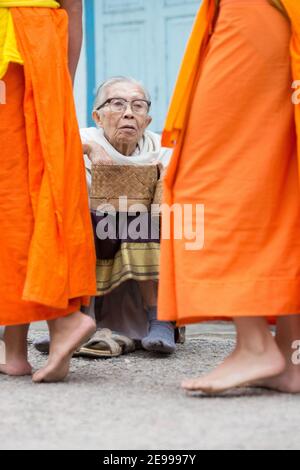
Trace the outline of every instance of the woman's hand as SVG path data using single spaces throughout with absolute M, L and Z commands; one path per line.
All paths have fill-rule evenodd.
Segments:
M 87 142 L 87 143 L 83 145 L 83 150 L 85 155 L 86 154 L 94 166 L 95 165 L 113 165 L 114 163 L 112 159 L 108 154 L 103 147 L 95 142 Z

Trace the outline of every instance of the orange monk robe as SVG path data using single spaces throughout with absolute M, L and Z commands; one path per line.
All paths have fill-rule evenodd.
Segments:
M 163 187 L 163 203 L 172 206 L 173 202 L 172 188 L 174 181 L 181 151 L 183 136 L 187 121 L 189 109 L 193 94 L 201 68 L 201 63 L 204 57 L 206 47 L 213 29 L 214 20 L 217 13 L 217 1 L 204 0 L 195 21 L 194 27 L 190 38 L 187 47 L 167 118 L 162 138 L 162 145 L 168 147 L 175 147 L 174 153 L 168 168 L 168 171 L 164 179 Z M 159 289 L 159 310 L 168 311 L 176 317 L 177 313 L 176 289 L 173 283 L 175 276 L 173 244 L 168 241 L 162 240 L 161 261 L 161 279 Z M 174 227 L 171 219 L 170 232 L 171 238 L 174 238 Z M 164 277 L 170 280 L 171 284 L 165 284 Z M 165 295 L 166 288 L 169 293 L 167 302 Z
M 74 105 L 71 79 L 69 73 L 67 59 L 68 18 L 65 10 L 60 9 L 56 10 L 33 8 L 11 8 L 19 50 L 24 61 L 25 86 L 23 108 L 18 111 L 25 114 L 26 141 L 28 164 L 28 181 L 24 181 L 24 199 L 29 191 L 33 221 L 33 227 L 28 253 L 23 253 L 18 260 L 15 253 L 11 253 L 12 266 L 0 267 L 0 285 L 5 285 L 5 277 L 11 277 L 12 284 L 16 266 L 23 266 L 25 257 L 27 257 L 27 265 L 22 298 L 7 299 L 6 293 L 1 291 L 0 308 L 0 324 L 8 325 L 49 319 L 65 315 L 89 303 L 89 296 L 94 295 L 96 291 L 94 246 L 88 204 L 88 195 L 86 185 L 82 149 Z M 9 129 L 10 124 L 5 117 L 14 104 L 13 99 L 0 109 L 1 141 L 7 156 L 8 145 L 5 141 L 5 126 Z M 14 135 L 14 141 L 9 143 L 11 152 L 24 147 L 24 142 L 18 141 L 24 137 L 24 128 Z M 19 242 L 20 237 L 17 219 L 14 228 L 2 235 L 6 239 Z M 14 184 L 14 171 L 11 167 L 11 174 L 1 175 L 4 181 L 11 179 L 11 200 L 7 202 L 6 211 L 13 200 Z M 22 66 L 12 65 L 7 74 L 9 80 L 11 70 Z
M 210 37 L 213 32 L 218 12 L 219 0 L 203 0 L 201 7 L 197 15 L 184 57 L 166 121 L 162 139 L 162 146 L 175 148 L 173 156 L 164 181 L 164 189 L 163 202 L 169 206 L 173 205 L 174 201 L 173 194 L 173 188 L 179 163 L 184 137 L 188 122 L 190 108 L 201 71 L 202 64 L 206 54 Z M 174 257 L 174 244 L 163 240 L 161 254 L 161 279 L 159 293 L 159 310 L 164 313 L 159 315 L 163 321 L 168 313 L 173 318 L 177 318 L 177 310 L 176 289 L 174 283 L 175 276 Z M 292 26 L 291 45 L 291 56 L 294 80 L 300 80 L 300 0 L 269 0 L 273 5 L 281 10 L 283 6 Z M 300 170 L 300 105 L 296 105 L 295 110 L 295 118 L 298 140 L 298 158 Z M 174 239 L 174 227 L 171 219 L 171 238 Z M 291 100 L 293 91 L 291 82 Z M 168 296 L 164 295 L 167 290 Z
M 213 32 L 214 25 L 218 12 L 218 7 L 220 0 L 203 0 L 202 5 L 197 15 L 187 46 L 174 92 L 165 124 L 162 141 L 163 145 L 167 147 L 173 147 L 178 146 L 182 132 L 186 127 L 189 108 L 197 80 L 201 67 L 201 63 L 205 55 L 209 39 Z M 293 63 L 295 80 L 300 79 L 300 4 L 299 0 L 269 0 L 269 2 L 281 10 L 283 5 L 292 24 L 293 30 L 293 34 L 291 48 L 291 52 Z M 175 158 L 173 158 L 172 165 L 174 169 L 175 163 Z M 171 168 L 168 175 L 172 174 Z M 300 121 L 298 125 L 300 128 Z
M 172 200 L 170 190 L 174 181 L 180 153 L 183 135 L 186 128 L 190 107 L 198 77 L 201 72 L 201 64 L 204 59 L 210 37 L 212 35 L 215 21 L 217 17 L 218 11 L 219 0 L 203 0 L 202 5 L 197 15 L 184 57 L 165 124 L 162 139 L 162 145 L 166 147 L 175 147 L 175 152 L 170 164 L 164 186 L 164 199 L 165 203 L 172 204 Z M 300 79 L 300 0 L 268 0 L 277 7 L 283 6 L 291 22 L 292 27 L 291 48 L 291 55 L 293 70 L 293 77 L 295 81 Z M 298 137 L 298 148 L 299 170 L 300 168 L 300 105 L 296 105 L 295 109 L 296 125 Z
M 293 77 L 295 81 L 300 81 L 300 0 L 281 0 L 290 19 L 292 27 L 291 49 L 291 53 L 293 73 Z M 297 141 L 298 145 L 298 151 L 299 169 L 300 167 L 300 105 L 295 103 L 296 126 L 298 139 Z

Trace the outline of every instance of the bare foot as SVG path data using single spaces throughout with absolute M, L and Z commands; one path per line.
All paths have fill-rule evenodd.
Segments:
M 224 362 L 212 372 L 204 376 L 197 379 L 184 381 L 182 385 L 183 389 L 190 392 L 194 391 L 201 392 L 208 394 L 217 394 L 237 387 L 246 386 L 260 379 L 273 377 L 283 372 L 286 365 L 284 358 L 274 342 L 274 347 L 260 354 L 237 348 Z
M 298 366 L 298 369 L 294 368 L 286 369 L 282 374 L 272 378 L 262 380 L 257 382 L 254 386 L 258 388 L 263 388 L 276 391 L 281 393 L 296 394 L 300 394 L 300 366 Z
M 8 363 L 4 365 L 0 365 L 0 374 L 4 374 L 10 376 L 16 376 L 16 377 L 32 375 L 32 368 L 28 361 L 21 359 L 19 360 L 15 359 L 17 360 L 12 360 L 8 362 Z
M 300 334 L 300 315 L 291 315 L 293 316 L 280 317 L 277 322 L 276 341 L 286 360 L 287 367 L 286 367 L 285 371 L 276 377 L 259 381 L 253 386 L 268 389 L 283 393 L 296 394 L 300 393 L 300 366 L 299 362 L 300 354 L 300 350 L 298 353 Z M 293 357 L 295 355 L 296 362 L 294 362 Z
M 32 374 L 32 367 L 28 361 L 27 340 L 27 336 L 29 325 L 21 325 L 19 326 L 13 326 L 4 328 L 0 327 L 0 374 L 4 374 L 10 376 L 14 376 L 18 377 L 23 376 L 27 376 Z
M 36 372 L 33 377 L 33 382 L 38 383 L 44 382 L 49 383 L 53 383 L 63 381 L 69 373 L 70 362 L 74 351 L 90 338 L 95 331 L 96 326 L 94 320 L 81 312 L 77 312 L 72 315 L 49 322 L 49 326 L 51 339 L 49 359 L 45 367 Z

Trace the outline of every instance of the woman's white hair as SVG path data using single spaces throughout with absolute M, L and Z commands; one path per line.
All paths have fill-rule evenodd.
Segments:
M 117 76 L 108 79 L 99 86 L 101 87 L 98 88 L 94 104 L 94 108 L 93 111 L 96 111 L 98 107 L 102 105 L 105 101 L 107 96 L 108 89 L 112 86 L 119 83 L 130 83 L 135 85 L 139 87 L 142 91 L 144 95 L 146 100 L 150 102 L 151 98 L 150 94 L 143 84 L 137 80 L 133 78 L 124 76 Z

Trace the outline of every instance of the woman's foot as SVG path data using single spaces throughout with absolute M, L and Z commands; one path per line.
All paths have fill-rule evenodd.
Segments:
M 174 353 L 176 349 L 175 337 L 175 333 L 174 324 L 155 320 L 150 323 L 150 330 L 148 336 L 142 340 L 142 345 L 144 349 L 150 352 L 156 352 L 166 354 L 170 354 Z
M 95 321 L 86 315 L 80 312 L 77 312 L 71 315 L 49 322 L 49 326 L 51 339 L 49 358 L 45 367 L 36 372 L 33 377 L 33 382 L 38 383 L 45 382 L 50 383 L 63 381 L 69 373 L 70 362 L 74 351 L 80 347 L 85 342 L 94 334 L 96 327 Z
M 18 377 L 23 376 L 27 376 L 32 374 L 32 368 L 27 359 L 27 337 L 29 326 L 27 325 L 23 325 L 17 326 L 6 327 L 3 335 L 1 335 L 2 345 L 4 349 L 0 364 L 0 374 L 5 374 L 5 375 Z
M 236 321 L 238 333 L 237 344 L 235 351 L 218 367 L 212 372 L 204 376 L 194 380 L 188 380 L 183 382 L 182 387 L 187 391 L 191 392 L 195 391 L 210 394 L 218 394 L 237 387 L 245 386 L 262 379 L 269 378 L 277 376 L 283 372 L 286 366 L 285 360 L 268 329 L 266 322 L 262 319 L 257 318 L 249 319 L 245 318 Z
M 157 321 L 157 307 L 155 306 L 153 307 L 148 307 L 146 308 L 149 325 L 149 332 L 147 336 L 142 341 L 142 347 L 146 350 L 150 352 L 156 352 L 166 354 L 170 354 L 174 353 L 176 349 L 175 336 L 175 327 L 173 323 L 167 322 Z

